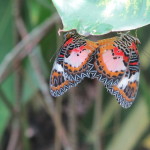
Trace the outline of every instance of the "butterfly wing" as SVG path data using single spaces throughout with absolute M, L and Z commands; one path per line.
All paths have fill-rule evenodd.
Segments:
M 65 93 L 68 89 L 77 85 L 78 83 L 74 81 L 70 81 L 65 75 L 64 70 L 64 58 L 65 54 L 68 49 L 70 44 L 74 42 L 74 39 L 78 38 L 78 36 L 75 31 L 72 31 L 67 33 L 64 35 L 65 41 L 64 39 L 64 43 L 60 49 L 60 52 L 59 50 L 58 55 L 54 62 L 54 64 L 51 72 L 50 79 L 50 92 L 52 96 L 56 97 L 61 95 Z
M 92 58 L 90 63 L 89 61 L 89 67 L 90 65 L 91 69 L 89 69 L 91 78 L 96 78 L 101 82 L 102 82 L 109 92 L 116 97 L 118 101 L 122 107 L 126 108 L 130 107 L 134 100 L 136 96 L 138 88 L 139 76 L 139 57 L 138 52 L 136 46 L 139 42 L 139 40 L 129 35 L 124 35 L 121 37 L 116 37 L 99 41 L 99 46 L 93 55 L 93 60 Z
M 61 64 L 59 64 L 56 62 L 55 62 L 51 73 L 50 82 L 50 92 L 52 96 L 56 97 L 61 95 L 65 93 L 68 89 L 77 85 L 78 84 L 73 81 L 70 81 L 66 78 L 64 74 L 64 70 Z
M 53 66 L 50 78 L 50 92 L 52 96 L 56 97 L 61 95 L 67 91 L 70 88 L 75 86 L 82 81 L 83 78 L 88 76 L 87 69 L 88 71 L 88 67 L 87 63 L 89 60 L 92 53 L 97 45 L 97 44 L 91 41 L 87 40 L 83 37 L 76 33 L 75 29 L 74 31 L 71 31 L 65 34 L 64 39 L 64 43 L 60 49 L 60 50 Z
M 122 79 L 118 84 L 119 85 L 116 85 L 112 87 L 107 88 L 110 93 L 116 97 L 118 102 L 121 106 L 125 108 L 129 108 L 133 103 L 136 97 L 138 89 L 139 81 L 139 76 L 140 74 L 138 70 L 135 74 L 130 73 L 132 72 L 130 71 L 128 71 Z
M 133 37 L 129 35 L 125 35 L 122 39 L 125 41 L 127 41 L 126 43 L 130 52 L 129 64 L 128 65 L 125 73 L 123 77 L 117 85 L 110 87 L 107 88 L 109 92 L 117 98 L 117 100 L 121 106 L 125 108 L 129 108 L 131 106 L 135 99 L 137 94 L 139 84 L 140 66 L 138 50 L 137 49 L 136 44 L 138 44 L 140 43 L 138 39 Z
M 92 78 L 96 78 L 101 82 L 107 87 L 114 86 L 112 85 L 117 85 L 121 79 L 126 70 L 126 68 L 128 64 L 128 58 L 129 60 L 128 53 L 126 56 L 124 53 L 120 48 L 120 45 L 122 45 L 115 42 L 120 40 L 119 39 L 118 37 L 113 37 L 115 38 L 106 39 L 99 41 L 99 46 L 93 54 L 93 60 L 92 58 L 88 65 L 91 67 L 89 67 L 90 77 Z
M 81 82 L 84 77 L 89 77 L 88 67 L 88 63 L 91 58 L 91 56 L 95 50 L 97 46 L 97 43 L 93 42 L 82 37 L 79 38 L 74 40 L 74 42 L 70 44 L 65 55 L 64 60 L 64 69 L 65 75 L 69 80 L 77 82 Z

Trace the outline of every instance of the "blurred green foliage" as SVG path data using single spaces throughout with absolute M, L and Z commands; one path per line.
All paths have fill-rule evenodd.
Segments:
M 4 1 L 1 0 L 0 3 L 0 14 L 1 12 L 0 21 L 0 57 L 0 63 L 1 63 L 4 57 L 13 47 L 15 43 L 14 34 L 14 23 L 12 11 L 12 3 L 9 1 L 8 0 Z M 4 93 L 7 93 L 6 96 L 11 103 L 13 103 L 15 98 L 15 95 L 13 90 L 13 79 L 14 79 L 13 75 L 9 77 L 8 77 L 4 83 L 0 85 Z M 0 121 L 0 139 L 1 137 L 3 132 L 7 125 L 9 117 L 10 117 L 10 113 L 9 111 L 1 100 L 0 101 Z
M 150 55 L 150 26 L 148 25 L 130 33 L 134 35 L 136 31 L 141 43 L 139 46 L 141 65 L 141 71 L 140 86 L 137 98 L 132 107 L 128 109 L 124 109 L 120 107 L 114 97 L 109 94 L 97 81 L 86 79 L 74 89 L 76 93 L 74 97 L 72 90 L 69 90 L 65 95 L 58 99 L 53 101 L 56 105 L 56 109 L 59 113 L 68 135 L 76 141 L 74 145 L 79 150 L 121 150 L 146 150 L 150 149 L 150 92 L 150 61 L 149 63 Z M 19 137 L 15 149 L 25 149 L 29 150 L 36 149 L 36 150 L 53 149 L 59 150 L 62 146 L 57 135 L 53 121 L 46 111 L 46 107 L 42 102 L 46 100 L 41 91 L 42 86 L 38 80 L 37 74 L 31 62 L 32 55 L 36 55 L 39 65 L 39 67 L 48 86 L 49 80 L 49 76 L 53 61 L 56 55 L 56 50 L 60 47 L 63 40 L 63 35 L 59 36 L 57 32 L 59 28 L 62 28 L 61 22 L 57 21 L 50 29 L 43 38 L 24 59 L 17 60 L 18 63 L 12 62 L 11 73 L 0 84 L 0 146 L 3 149 L 8 149 L 11 139 L 15 134 L 16 128 L 19 128 Z M 6 1 L 0 0 L 0 64 L 2 64 L 4 59 L 12 50 L 17 44 L 22 39 L 18 32 L 15 15 L 16 11 L 16 1 L 21 4 L 20 8 L 21 16 L 29 33 L 48 18 L 52 16 L 56 11 L 51 1 L 47 0 L 17 0 L 13 1 L 5 0 Z M 104 36 L 103 38 L 114 36 L 114 32 Z M 16 114 L 13 114 L 11 109 L 8 105 L 7 102 L 11 105 Z M 72 129 L 73 119 L 76 121 L 74 129 Z M 74 117 L 70 115 L 74 109 Z M 70 103 L 74 100 L 74 104 Z M 19 120 L 19 124 L 17 123 L 17 119 Z M 17 63 L 18 67 L 15 67 Z

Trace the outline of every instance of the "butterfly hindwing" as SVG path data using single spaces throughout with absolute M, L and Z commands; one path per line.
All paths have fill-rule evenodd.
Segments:
M 128 48 L 127 50 L 130 51 L 129 63 L 128 64 L 126 71 L 124 75 L 118 84 L 114 86 L 108 88 L 108 90 L 111 94 L 115 95 L 115 96 L 122 107 L 127 108 L 131 106 L 134 101 L 137 94 L 139 83 L 139 79 L 140 71 L 139 66 L 140 68 L 139 56 L 138 51 L 136 45 L 140 43 L 138 39 L 133 37 L 129 35 L 124 35 L 122 38 L 123 42 L 125 42 L 126 43 Z
M 76 86 L 78 84 L 73 81 L 69 81 L 64 75 L 64 70 L 62 66 L 56 62 L 55 62 L 51 73 L 50 82 L 50 91 L 51 95 L 55 97 L 59 96 L 63 94 L 69 89 L 72 87 Z
M 140 74 L 138 70 L 135 74 L 131 74 L 130 70 L 128 73 L 127 71 L 125 75 L 122 79 L 119 83 L 117 83 L 119 84 L 109 88 L 108 87 L 108 91 L 117 98 L 117 100 L 122 107 L 127 108 L 131 106 L 134 101 L 137 94 L 139 81 L 139 74 Z

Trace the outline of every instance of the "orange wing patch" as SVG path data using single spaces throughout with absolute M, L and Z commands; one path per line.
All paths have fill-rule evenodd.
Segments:
M 114 92 L 115 91 L 119 91 L 119 94 L 122 95 L 122 98 L 129 102 L 134 101 L 135 97 L 137 93 L 138 87 L 138 82 L 136 81 L 132 82 L 129 82 L 125 88 L 126 89 L 121 89 L 116 86 L 113 87 Z
M 119 85 L 116 85 L 112 87 L 107 88 L 110 93 L 114 95 L 117 99 L 117 100 L 122 107 L 127 108 L 131 106 L 134 101 L 137 94 L 139 83 L 139 72 L 135 72 L 137 73 L 131 75 L 130 77 L 130 73 L 132 72 L 128 72 L 126 75 L 127 77 L 124 76 L 118 84 Z

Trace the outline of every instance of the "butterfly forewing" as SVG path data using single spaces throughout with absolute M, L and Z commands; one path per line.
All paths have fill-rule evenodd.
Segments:
M 85 77 L 89 77 L 88 68 L 88 63 L 91 57 L 91 56 L 95 50 L 97 46 L 97 43 L 90 41 L 82 37 L 81 37 L 77 39 L 72 43 L 71 43 L 69 48 L 67 50 L 64 59 L 64 68 L 65 74 L 68 78 L 68 79 L 72 81 L 79 82 Z
M 64 35 L 64 43 L 61 47 L 59 53 L 58 51 L 58 55 L 54 62 L 54 64 L 51 72 L 50 79 L 50 91 L 51 95 L 55 97 L 59 96 L 63 94 L 70 88 L 77 85 L 78 83 L 74 81 L 70 81 L 65 75 L 64 70 L 64 58 L 66 51 L 69 47 L 69 46 L 73 41 L 75 39 L 79 38 L 79 37 L 76 33 L 75 31 L 71 31 Z
M 91 78 L 96 78 L 101 82 L 107 87 L 109 87 L 118 84 L 126 70 L 126 69 L 128 62 L 128 56 L 124 56 L 124 52 L 120 49 L 119 45 L 115 42 L 119 40 L 118 36 L 113 38 L 107 39 L 99 41 L 99 45 L 100 45 L 96 50 L 94 55 L 93 53 L 93 60 L 92 58 L 90 63 L 89 61 L 89 65 L 91 68 L 90 70 Z

